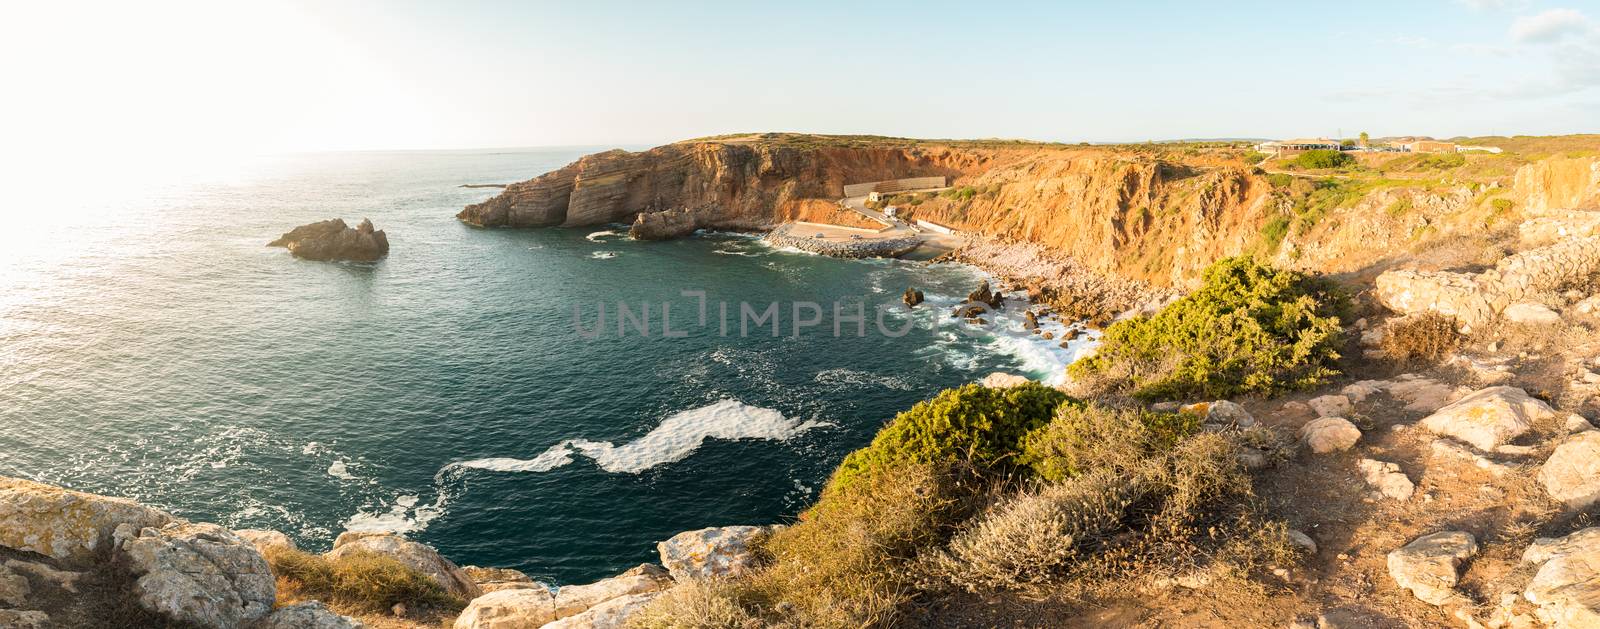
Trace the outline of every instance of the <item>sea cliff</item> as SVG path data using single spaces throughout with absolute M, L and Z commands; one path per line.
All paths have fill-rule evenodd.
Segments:
M 938 174 L 951 180 L 944 192 L 894 195 L 888 199 L 908 221 L 922 219 L 949 226 L 973 242 L 1033 245 L 1082 272 L 1159 289 L 1190 289 L 1210 262 L 1233 255 L 1252 255 L 1306 270 L 1373 276 L 1424 252 L 1556 210 L 1589 203 L 1600 168 L 1597 157 L 1513 153 L 1472 155 L 1448 160 L 1403 154 L 1354 169 L 1304 170 L 1286 160 L 1265 160 L 1243 143 L 1090 146 L 1011 142 L 915 140 L 871 137 L 761 134 L 689 140 L 638 152 L 615 150 L 589 155 L 565 167 L 507 187 L 503 193 L 462 210 L 457 217 L 468 224 L 489 227 L 587 226 L 631 221 L 640 213 L 686 208 L 700 228 L 766 231 L 792 220 L 858 225 L 863 217 L 838 205 L 845 184 Z M 966 255 L 966 261 L 985 266 L 983 256 Z

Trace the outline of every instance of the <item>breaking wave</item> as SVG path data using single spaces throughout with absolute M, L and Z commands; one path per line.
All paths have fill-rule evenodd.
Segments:
M 643 437 L 621 445 L 582 439 L 569 439 L 555 445 L 533 459 L 489 458 L 452 463 L 440 470 L 440 477 L 447 477 L 460 470 L 471 469 L 505 472 L 544 472 L 569 464 L 577 454 L 587 457 L 607 472 L 636 474 L 655 467 L 686 459 L 708 439 L 738 440 L 747 439 L 785 441 L 814 428 L 832 425 L 825 422 L 794 420 L 775 410 L 752 406 L 730 399 L 670 415 Z

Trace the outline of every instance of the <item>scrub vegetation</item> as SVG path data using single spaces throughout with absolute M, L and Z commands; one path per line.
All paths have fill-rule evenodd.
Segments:
M 1317 385 L 1337 373 L 1334 367 L 1342 341 L 1340 317 L 1347 301 L 1330 282 L 1300 272 L 1279 269 L 1244 258 L 1228 258 L 1215 263 L 1204 272 L 1202 287 L 1151 316 L 1128 319 L 1108 327 L 1097 354 L 1073 364 L 1069 372 L 1112 392 L 1124 392 L 1145 400 L 1186 398 L 1195 396 L 1222 397 L 1247 393 L 1271 393 Z

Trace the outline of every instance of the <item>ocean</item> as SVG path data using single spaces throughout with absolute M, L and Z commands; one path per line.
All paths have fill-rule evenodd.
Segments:
M 454 213 L 499 191 L 459 184 L 518 181 L 560 167 L 592 148 L 462 151 L 325 153 L 254 159 L 221 175 L 77 197 L 63 189 L 59 209 L 0 216 L 0 295 L 0 474 L 137 499 L 193 520 L 284 531 L 309 550 L 325 550 L 343 529 L 394 529 L 433 546 L 457 563 L 516 568 L 553 583 L 587 582 L 655 558 L 654 542 L 698 527 L 783 522 L 806 507 L 843 455 L 866 444 L 893 414 L 937 393 L 997 370 L 1055 379 L 1087 340 L 1066 349 L 1024 333 L 1015 307 L 980 334 L 947 314 L 984 276 L 972 267 L 895 261 L 849 261 L 774 249 L 748 234 L 706 233 L 672 242 L 631 242 L 624 227 L 489 231 L 459 224 Z M 305 262 L 264 244 L 296 225 L 332 217 L 371 218 L 393 244 L 388 258 L 371 264 Z M 898 301 L 908 285 L 924 290 L 929 303 L 909 314 Z M 618 308 L 629 310 L 618 334 Z

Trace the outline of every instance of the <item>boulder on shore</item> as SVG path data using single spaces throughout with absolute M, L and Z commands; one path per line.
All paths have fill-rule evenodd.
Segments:
M 686 207 L 675 210 L 667 210 L 656 212 L 642 212 L 637 214 L 629 230 L 630 237 L 637 240 L 668 240 L 682 237 L 693 233 L 697 228 L 697 222 L 694 213 Z
M 442 556 L 430 546 L 405 539 L 393 533 L 348 531 L 338 536 L 331 551 L 324 555 L 331 561 L 354 553 L 367 552 L 389 557 L 429 577 L 451 594 L 467 600 L 473 599 L 481 593 L 477 585 L 455 564 Z
M 276 582 L 267 562 L 253 545 L 222 526 L 205 523 L 175 522 L 160 528 L 149 527 L 136 531 L 128 523 L 118 527 L 117 537 L 125 539 L 120 546 L 131 572 L 138 576 L 134 590 L 142 607 L 192 625 L 222 629 L 241 626 L 262 618 L 272 611 L 276 598 Z
M 1457 599 L 1460 595 L 1453 590 L 1459 579 L 1458 567 L 1479 550 L 1476 540 L 1470 533 L 1459 531 L 1445 531 L 1421 537 L 1387 555 L 1387 566 L 1390 575 L 1399 586 L 1410 590 L 1420 600 L 1435 605 L 1443 605 Z
M 925 301 L 924 293 L 920 290 L 908 287 L 901 298 L 908 308 L 914 308 Z
M 42 554 L 58 560 L 93 561 L 113 546 L 113 534 L 120 524 L 128 524 L 137 529 L 163 526 L 177 519 L 167 513 L 129 500 L 73 491 L 22 479 L 0 477 L 0 546 Z
M 657 544 L 662 566 L 668 570 L 673 578 L 680 581 L 699 578 L 737 576 L 755 568 L 758 562 L 755 547 L 770 531 L 769 527 L 753 526 L 728 526 L 707 528 L 679 533 L 668 540 Z
M 1302 441 L 1315 453 L 1323 454 L 1350 449 L 1360 438 L 1362 433 L 1353 423 L 1343 418 L 1333 417 L 1324 417 L 1309 422 L 1302 427 L 1301 434 Z
M 297 227 L 266 245 L 286 247 L 292 255 L 304 259 L 322 261 L 375 261 L 389 253 L 389 245 L 385 231 L 375 230 L 370 220 L 364 219 L 356 228 L 351 228 L 341 219 L 330 219 Z
M 1565 503 L 1569 508 L 1578 509 L 1585 508 L 1600 500 L 1600 431 L 1581 431 L 1559 445 L 1539 470 L 1537 477 L 1550 496 Z
M 1522 557 L 1523 562 L 1538 565 L 1537 571 L 1524 590 L 1523 596 L 1538 607 L 1535 614 L 1548 625 L 1560 629 L 1586 628 L 1600 626 L 1600 559 L 1600 528 L 1591 527 L 1577 531 L 1563 538 L 1540 538 L 1530 545 Z
M 1434 433 L 1459 439 L 1485 452 L 1490 452 L 1529 431 L 1535 421 L 1551 416 L 1555 412 L 1542 401 L 1529 396 L 1521 389 L 1508 386 L 1497 386 L 1479 390 L 1444 407 L 1422 420 L 1419 425 Z

